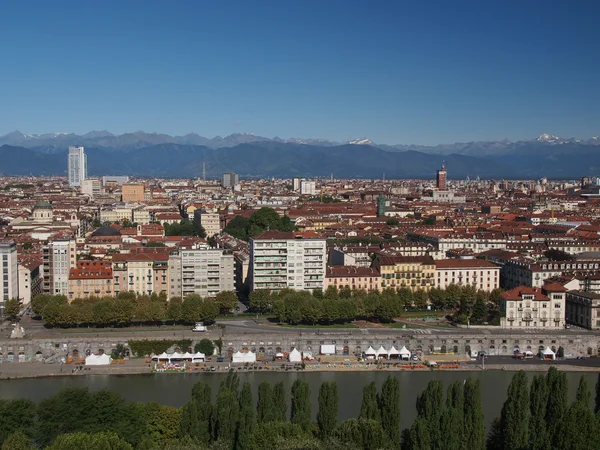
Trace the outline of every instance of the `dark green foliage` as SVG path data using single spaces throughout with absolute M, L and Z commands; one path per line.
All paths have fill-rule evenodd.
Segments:
M 379 407 L 377 403 L 377 387 L 375 382 L 371 382 L 371 383 L 364 387 L 363 392 L 362 403 L 359 417 L 360 419 L 381 421 L 381 419 Z
M 486 446 L 486 450 L 504 450 L 503 444 L 504 440 L 503 439 L 501 419 L 500 417 L 496 417 L 491 423 L 489 432 L 487 437 Z
M 271 422 L 275 420 L 274 406 L 274 402 L 272 388 L 270 382 L 264 381 L 259 384 L 258 391 L 257 414 L 257 421 L 260 423 L 267 422 Z
M 191 221 L 187 219 L 182 219 L 179 224 L 169 224 L 165 223 L 164 226 L 166 236 L 197 236 L 202 238 L 206 238 L 206 233 L 203 227 L 198 223 Z
M 598 415 L 600 411 L 600 375 L 599 373 L 595 387 L 595 397 L 594 414 Z
M 331 436 L 337 424 L 338 410 L 338 399 L 337 384 L 334 382 L 323 382 L 320 387 L 318 401 L 319 407 L 317 415 L 317 423 L 321 439 L 325 439 Z
M 183 407 L 182 411 L 180 428 L 182 436 L 188 436 L 201 444 L 208 445 L 211 438 L 211 425 L 212 409 L 211 388 L 207 383 L 199 382 L 194 385 L 191 400 Z
M 249 382 L 245 382 L 239 395 L 239 420 L 236 435 L 235 446 L 236 450 L 246 450 L 249 446 L 249 441 L 255 425 L 255 419 L 254 408 L 251 389 Z
M 347 448 L 350 447 L 355 447 L 359 449 L 371 450 L 387 448 L 387 437 L 381 426 L 380 421 L 365 419 L 349 419 L 343 422 L 335 429 L 333 434 L 334 438 Z
M 424 392 L 418 396 L 416 404 L 418 417 L 425 420 L 429 426 L 429 432 L 431 449 L 442 448 L 438 446 L 443 445 L 441 433 L 441 419 L 444 409 L 444 388 L 443 383 L 439 380 L 431 380 L 428 384 Z
M 447 450 L 462 450 L 465 444 L 464 433 L 465 429 L 464 424 L 464 396 L 462 383 L 458 381 L 448 386 L 446 401 L 446 407 L 441 418 L 441 431 L 447 446 Z
M 217 305 L 220 314 L 230 314 L 236 306 L 238 301 L 237 295 L 232 291 L 223 291 L 218 293 L 215 297 L 214 301 Z
M 269 310 L 271 306 L 272 302 L 270 291 L 266 290 L 254 290 L 249 296 L 249 300 L 250 310 L 258 312 L 263 313 Z
M 268 207 L 263 207 L 251 215 L 250 220 L 241 216 L 237 216 L 229 222 L 223 231 L 239 239 L 247 240 L 260 234 L 268 230 L 276 230 L 284 232 L 289 232 L 294 231 L 295 227 L 288 216 L 280 217 L 278 213 L 273 209 Z
M 194 347 L 194 351 L 203 353 L 208 357 L 212 356 L 214 352 L 215 346 L 213 342 L 209 339 L 205 338 L 202 338 Z
M 300 425 L 305 430 L 309 430 L 311 427 L 311 411 L 310 388 L 308 382 L 296 378 L 292 386 L 291 393 L 291 415 L 290 419 L 292 423 Z
M 287 398 L 284 383 L 281 381 L 275 384 L 273 391 L 273 413 L 275 421 L 287 421 Z
M 432 439 L 430 431 L 431 425 L 425 418 L 417 418 L 408 432 L 405 436 L 404 441 L 402 446 L 403 450 L 430 450 L 434 448 L 432 445 Z
M 578 386 L 576 399 L 570 407 L 564 417 L 562 422 L 557 424 L 558 430 L 556 437 L 557 448 L 568 450 L 596 450 L 600 447 L 599 426 L 597 419 L 590 408 L 590 394 L 587 385 L 582 375 Z
M 47 447 L 46 450 L 79 450 L 83 449 L 90 450 L 133 450 L 133 447 L 115 433 L 107 432 L 100 432 L 95 434 L 91 434 L 83 432 L 76 432 L 72 433 L 59 435 L 51 446 Z
M 9 299 L 4 301 L 4 316 L 12 320 L 16 318 L 20 311 L 21 305 L 19 299 Z
M 503 448 L 506 450 L 518 450 L 525 449 L 529 443 L 529 392 L 527 379 L 524 371 L 518 371 L 513 377 L 508 389 L 507 398 L 502 409 L 501 416 L 501 430 L 503 438 Z
M 20 399 L 14 400 L 0 400 L 0 443 L 4 442 L 9 436 L 17 431 L 22 431 L 28 436 L 32 436 L 35 419 L 36 409 L 35 404 L 29 400 Z
M 313 438 L 312 434 L 304 430 L 300 425 L 287 422 L 271 422 L 269 423 L 257 423 L 249 440 L 247 449 L 252 450 L 287 450 L 285 449 L 304 450 L 317 449 L 315 440 Z
M 171 347 L 177 347 L 185 352 L 191 346 L 192 342 L 190 339 L 182 339 L 178 340 L 132 340 L 128 341 L 128 344 L 134 354 L 140 356 L 149 355 L 153 353 L 158 354 L 165 352 Z
M 531 431 L 529 439 L 530 439 L 529 450 L 550 450 L 551 446 L 546 424 L 546 411 L 549 395 L 546 375 L 536 375 L 533 379 L 530 392 L 530 423 L 529 427 Z
M 469 450 L 485 450 L 485 437 L 484 418 L 481 401 L 481 389 L 479 381 L 468 378 L 465 382 L 463 389 L 464 394 L 464 412 L 463 416 L 464 424 L 464 441 L 469 443 Z
M 212 424 L 213 441 L 221 441 L 225 443 L 229 443 L 229 448 L 234 444 L 238 426 L 239 416 L 238 390 L 239 380 L 236 375 L 230 372 L 226 380 L 222 383 L 213 409 Z
M 397 377 L 389 375 L 386 379 L 382 386 L 381 391 L 377 397 L 377 402 L 379 410 L 382 427 L 391 442 L 400 443 L 400 405 L 399 382 Z
M 568 407 L 568 386 L 566 374 L 559 372 L 555 367 L 551 367 L 547 374 L 548 401 L 546 409 L 546 420 L 547 428 L 552 448 L 557 448 L 559 441 L 559 437 L 560 430 L 558 425 L 562 422 Z
M 20 430 L 19 429 L 11 434 L 4 440 L 0 450 L 36 450 L 31 441 L 30 437 Z

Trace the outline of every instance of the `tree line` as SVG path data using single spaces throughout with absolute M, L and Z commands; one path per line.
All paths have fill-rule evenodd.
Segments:
M 227 233 L 236 238 L 247 241 L 252 237 L 256 236 L 268 230 L 276 230 L 284 232 L 291 232 L 295 230 L 295 226 L 287 215 L 282 217 L 272 208 L 264 207 L 255 212 L 248 218 L 241 216 L 237 216 L 228 223 L 222 232 Z
M 472 379 L 452 383 L 446 388 L 440 380 L 431 380 L 416 401 L 417 416 L 409 428 L 401 430 L 399 380 L 394 375 L 388 376 L 379 390 L 374 382 L 363 387 L 361 408 L 358 417 L 338 422 L 339 396 L 336 383 L 331 381 L 320 384 L 314 421 L 309 383 L 297 378 L 288 393 L 283 382 L 271 383 L 264 381 L 259 385 L 255 403 L 249 381 L 241 385 L 237 374 L 230 372 L 221 383 L 214 402 L 210 386 L 202 381 L 194 385 L 190 400 L 180 409 L 153 403 L 129 403 L 111 391 L 90 392 L 86 389 L 68 388 L 36 405 L 28 400 L 0 400 L 0 442 L 2 450 L 30 450 L 37 448 L 56 450 L 102 449 L 239 450 L 328 450 L 357 449 L 444 450 L 592 450 L 600 448 L 600 378 L 596 385 L 595 408 L 590 407 L 591 395 L 584 378 L 580 379 L 575 401 L 569 405 L 567 375 L 552 368 L 546 374 L 536 375 L 530 385 L 523 371 L 515 374 L 509 386 L 500 417 L 493 421 L 486 438 L 480 382 Z
M 165 294 L 137 295 L 132 292 L 124 292 L 115 297 L 98 297 L 92 296 L 86 299 L 76 299 L 69 303 L 67 297 L 62 295 L 38 295 L 32 301 L 32 310 L 35 315 L 41 316 L 47 325 L 64 327 L 83 326 L 127 326 L 137 324 L 153 324 L 165 322 L 179 323 L 212 322 L 216 319 L 217 315 L 230 313 L 237 303 L 237 295 L 231 291 L 224 291 L 211 298 L 203 298 L 195 294 L 189 295 L 183 298 L 175 297 L 168 300 Z
M 249 297 L 250 310 L 260 313 L 273 313 L 281 323 L 314 325 L 319 324 L 326 325 L 340 323 L 348 323 L 354 320 L 375 320 L 383 322 L 391 322 L 405 311 L 412 309 L 423 310 L 429 305 L 435 309 L 450 311 L 454 321 L 461 323 L 483 324 L 481 323 L 499 324 L 500 311 L 499 304 L 501 290 L 495 290 L 491 292 L 479 291 L 469 286 L 463 287 L 451 285 L 445 290 L 435 288 L 427 292 L 423 290 L 412 291 L 407 288 L 394 289 L 388 288 L 382 291 L 369 292 L 345 288 L 339 290 L 331 285 L 325 292 L 318 290 L 312 292 L 283 289 L 277 293 L 264 290 L 254 290 Z

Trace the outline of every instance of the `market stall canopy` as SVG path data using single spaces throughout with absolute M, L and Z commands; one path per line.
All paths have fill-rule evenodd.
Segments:
M 111 364 L 112 359 L 109 355 L 105 354 L 98 355 L 94 354 L 90 354 L 92 355 L 87 356 L 85 360 L 85 365 L 107 365 Z
M 374 347 L 369 346 L 369 348 L 363 353 L 366 355 L 377 355 L 377 352 L 372 348 Z
M 295 348 L 289 353 L 288 358 L 290 362 L 301 362 L 302 360 L 302 353 Z

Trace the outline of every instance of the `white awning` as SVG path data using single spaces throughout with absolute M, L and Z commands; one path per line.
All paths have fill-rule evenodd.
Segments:
M 388 355 L 400 355 L 400 353 L 393 345 L 388 352 Z
M 377 355 L 377 352 L 372 348 L 374 347 L 369 346 L 369 348 L 363 353 L 366 355 Z
M 404 346 L 400 349 L 399 354 L 402 355 L 406 355 L 410 356 L 411 354 L 411 352 L 405 347 L 407 346 Z

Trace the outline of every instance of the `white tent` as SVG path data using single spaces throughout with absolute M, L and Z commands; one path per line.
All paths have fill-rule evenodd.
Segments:
M 232 355 L 232 362 L 235 363 L 243 363 L 244 361 L 244 355 L 242 352 L 238 351 Z
M 182 355 L 182 359 L 188 360 L 192 360 L 193 359 L 193 355 L 191 353 L 187 352 L 186 352 Z
M 243 353 L 243 362 L 246 363 L 252 363 L 256 362 L 256 354 L 250 351 L 251 352 Z
M 546 348 L 543 352 L 543 358 L 546 359 L 556 360 L 556 356 L 555 352 L 553 352 L 551 348 L 547 347 Z
M 302 353 L 295 348 L 289 353 L 288 358 L 290 362 L 301 362 L 302 360 Z
M 372 348 L 374 347 L 369 346 L 369 347 L 364 353 L 366 359 L 373 359 L 377 356 L 377 352 Z
M 155 359 L 162 360 L 160 359 L 167 360 L 169 359 L 169 355 L 165 352 L 164 352 L 159 355 L 152 358 L 153 359 Z
M 99 355 L 91 354 L 91 355 L 87 356 L 85 360 L 85 365 L 107 365 L 111 364 L 112 358 L 108 355 L 107 354 L 103 354 Z
M 394 358 L 398 358 L 400 354 L 398 350 L 397 350 L 393 345 L 388 352 L 388 355 L 390 359 Z
M 183 359 L 183 354 L 176 352 L 172 353 L 174 354 L 169 355 L 169 359 L 172 360 L 179 360 Z
M 205 354 L 198 352 L 193 355 L 192 356 L 192 362 L 204 362 L 205 360 Z
M 411 356 L 411 353 L 404 345 L 401 350 L 399 352 L 400 358 L 403 360 L 409 360 Z
M 378 359 L 383 359 L 383 358 L 387 359 L 388 355 L 388 353 L 383 346 L 379 346 L 381 347 L 377 350 L 376 355 Z

